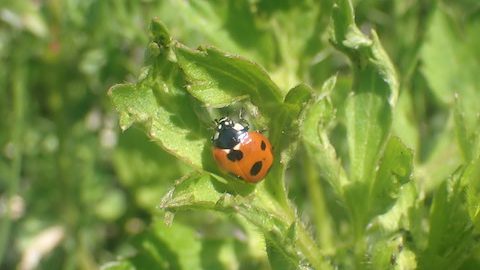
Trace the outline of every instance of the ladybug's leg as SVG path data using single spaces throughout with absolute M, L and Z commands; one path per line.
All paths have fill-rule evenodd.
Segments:
M 248 122 L 244 121 L 246 120 L 241 121 L 243 120 L 239 121 L 242 126 L 244 127 L 243 131 L 247 131 L 249 130 L 249 126 Z

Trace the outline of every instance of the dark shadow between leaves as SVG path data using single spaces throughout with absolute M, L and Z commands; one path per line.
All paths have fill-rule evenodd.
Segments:
M 220 255 L 222 247 L 225 241 L 221 240 L 211 239 L 213 240 L 203 240 L 201 244 L 202 244 L 201 253 L 200 252 L 201 264 L 203 269 L 220 270 L 225 268 L 220 260 Z
M 172 124 L 182 129 L 189 131 L 187 138 L 191 138 L 193 141 L 203 137 L 202 131 L 206 129 L 202 127 L 194 109 L 199 110 L 200 105 L 186 92 L 183 93 L 173 90 L 177 93 L 167 93 L 155 85 L 152 85 L 152 90 L 156 99 L 157 104 L 169 113 L 169 119 Z
M 151 234 L 146 234 L 144 240 L 148 239 L 147 241 L 155 247 L 155 252 L 158 254 L 152 254 L 146 250 L 142 249 L 143 252 L 139 252 L 139 254 L 132 259 L 133 264 L 139 269 L 181 269 L 177 253 L 173 251 L 160 239 L 156 236 Z M 161 257 L 162 261 L 159 261 L 158 255 L 162 256 Z M 140 243 L 138 244 L 142 246 L 146 246 L 144 244 Z
M 213 159 L 212 148 L 213 147 L 209 139 L 207 143 L 204 145 L 201 156 L 202 156 L 202 166 L 204 170 L 221 176 L 221 172 Z

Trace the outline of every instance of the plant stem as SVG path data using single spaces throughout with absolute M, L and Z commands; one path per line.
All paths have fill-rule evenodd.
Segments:
M 272 205 L 268 210 L 280 220 L 283 220 L 287 224 L 296 224 L 296 247 L 306 258 L 314 269 L 331 269 L 331 265 L 324 260 L 324 254 L 318 246 L 311 235 L 297 216 L 294 206 L 287 200 L 286 204 L 278 203 L 278 201 L 273 204 L 271 202 L 272 198 L 268 196 L 259 196 L 259 198 L 262 202 L 262 205 Z M 282 198 L 287 198 L 287 197 L 285 188 L 282 194 L 278 194 Z M 249 214 L 245 212 L 244 216 L 248 218 Z M 268 194 L 266 191 L 259 194 Z M 251 222 L 255 224 L 255 222 L 250 220 Z M 262 227 L 258 223 L 257 226 Z M 281 178 L 283 182 L 283 177 L 281 177 Z
M 316 232 L 317 238 L 321 248 L 327 250 L 332 248 L 332 231 L 331 220 L 325 205 L 325 199 L 323 193 L 323 189 L 320 183 L 320 178 L 317 171 L 315 166 L 311 159 L 308 158 L 304 160 L 304 164 L 305 178 L 307 182 L 307 191 L 310 199 L 314 207 L 313 216 Z
M 10 208 L 10 199 L 17 193 L 20 179 L 22 159 L 22 142 L 21 140 L 23 132 L 24 112 L 24 101 L 25 87 L 24 83 L 25 79 L 24 67 L 22 59 L 15 58 L 17 65 L 12 65 L 11 87 L 12 93 L 13 114 L 11 124 L 11 136 L 9 142 L 12 146 L 12 151 L 11 155 L 12 159 L 10 169 L 7 173 L 7 188 L 5 200 L 6 210 L 4 214 L 6 217 L 1 219 L 0 232 L 0 266 L 3 260 L 8 243 L 12 222 Z
M 319 249 L 317 245 L 312 238 L 310 233 L 308 233 L 304 226 L 302 222 L 298 221 L 297 224 L 297 233 L 298 235 L 297 240 L 297 244 L 299 248 L 310 263 L 314 267 L 312 268 L 320 270 L 327 269 L 332 269 L 331 265 L 325 261 L 323 252 Z

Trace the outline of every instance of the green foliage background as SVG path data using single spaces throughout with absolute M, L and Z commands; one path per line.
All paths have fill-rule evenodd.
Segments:
M 58 0 L 48 1 L 2 0 L 0 8 L 0 269 L 445 269 L 476 269 L 480 268 L 479 230 L 480 192 L 479 125 L 480 76 L 480 3 L 476 0 L 389 0 L 292 0 L 194 1 Z M 274 145 L 276 160 L 267 178 L 258 185 L 247 184 L 219 171 L 210 156 L 211 119 L 225 115 L 236 116 L 242 108 L 255 129 L 264 130 Z

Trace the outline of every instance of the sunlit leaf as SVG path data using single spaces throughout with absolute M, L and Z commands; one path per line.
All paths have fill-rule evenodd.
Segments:
M 328 138 L 327 129 L 329 124 L 334 118 L 334 110 L 330 99 L 330 95 L 335 85 L 336 77 L 333 77 L 324 83 L 322 91 L 318 96 L 314 98 L 314 103 L 307 109 L 303 126 L 301 128 L 301 133 L 303 142 L 306 146 L 309 155 L 319 167 L 319 171 L 321 176 L 330 183 L 339 196 L 342 194 L 342 186 L 345 185 L 347 180 L 345 172 L 340 161 L 339 161 L 336 153 Z
M 348 56 L 353 63 L 354 81 L 352 88 L 352 94 L 348 97 L 346 111 L 347 138 L 348 138 L 351 175 L 353 181 L 366 182 L 373 178 L 375 167 L 390 131 L 392 116 L 392 111 L 398 96 L 398 84 L 394 68 L 382 47 L 376 33 L 372 31 L 372 38 L 368 37 L 361 32 L 354 23 L 353 9 L 349 1 L 343 0 L 338 2 L 333 11 L 332 41 L 334 45 Z
M 202 167 L 202 153 L 207 142 L 207 137 L 203 137 L 201 133 L 194 134 L 188 124 L 191 122 L 185 122 L 185 118 L 181 118 L 182 109 L 190 112 L 190 118 L 195 115 L 194 111 L 187 105 L 191 102 L 183 103 L 177 103 L 180 108 L 176 111 L 170 111 L 158 103 L 160 103 L 156 96 L 156 91 L 160 95 L 169 93 L 161 91 L 169 91 L 168 88 L 164 88 L 157 84 L 146 85 L 142 83 L 138 85 L 118 85 L 112 88 L 109 93 L 116 108 L 120 114 L 120 122 L 123 129 L 128 128 L 134 122 L 138 122 L 144 125 L 151 139 L 160 144 L 164 149 L 188 163 L 198 168 Z M 184 95 L 177 98 L 188 100 Z
M 264 70 L 254 63 L 240 57 L 226 54 L 212 47 L 208 47 L 197 51 L 182 46 L 178 46 L 175 50 L 179 64 L 187 76 L 188 85 L 187 90 L 194 96 L 203 102 L 206 106 L 221 107 L 225 106 L 239 100 L 244 99 L 249 97 L 253 103 L 262 108 L 260 105 L 266 106 L 269 104 L 274 105 L 278 105 L 281 99 L 281 93 L 277 86 L 271 80 Z
M 413 169 L 413 152 L 403 144 L 398 137 L 391 137 L 388 142 L 385 148 L 383 157 L 381 158 L 375 180 L 371 183 L 369 197 L 371 214 L 375 215 L 384 212 L 401 193 L 400 188 L 411 180 Z

